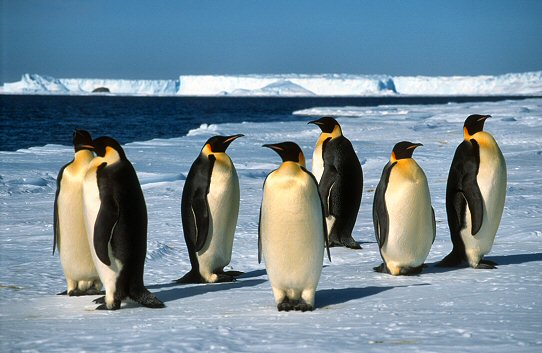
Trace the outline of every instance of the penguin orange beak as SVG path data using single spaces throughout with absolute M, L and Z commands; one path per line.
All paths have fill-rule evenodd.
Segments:
M 233 135 L 226 138 L 224 142 L 226 145 L 226 143 L 228 144 L 232 142 L 236 139 L 240 137 L 246 136 L 242 134 L 235 134 L 237 135 Z
M 477 121 L 485 121 L 486 119 L 491 117 L 491 115 L 484 115 L 480 117 Z
M 262 145 L 262 147 L 266 147 L 271 149 L 275 151 L 284 151 L 284 149 L 280 146 L 272 144 L 266 144 Z

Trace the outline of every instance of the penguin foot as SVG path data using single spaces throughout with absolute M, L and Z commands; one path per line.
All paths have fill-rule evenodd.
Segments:
M 105 296 L 101 296 L 103 297 L 100 297 L 96 299 L 93 300 L 93 303 L 98 304 L 105 304 Z
M 497 269 L 496 265 L 498 264 L 492 261 L 488 260 L 481 259 L 479 263 L 475 268 L 478 269 Z
M 97 289 L 95 288 L 90 288 L 86 290 L 75 289 L 68 292 L 67 293 L 68 296 L 77 296 L 96 295 L 100 295 L 105 294 L 105 292 Z
M 116 310 L 120 309 L 121 303 L 121 301 L 119 300 L 115 300 L 112 307 L 110 308 L 107 307 L 107 304 L 102 304 L 97 307 L 96 310 Z
M 378 266 L 373 268 L 374 271 L 380 273 L 389 273 L 389 272 L 385 263 L 383 263 Z
M 223 272 L 225 273 L 218 273 L 216 274 L 217 278 L 215 282 L 213 283 L 219 283 L 232 282 L 236 282 L 236 280 L 234 276 L 229 274 L 228 272 Z
M 282 302 L 277 305 L 278 311 L 289 311 L 294 309 L 294 306 L 286 296 Z
M 302 299 L 294 306 L 294 310 L 299 311 L 305 312 L 306 311 L 313 311 L 313 309 L 314 309 L 312 305 L 308 304 Z
M 349 238 L 344 238 L 336 240 L 334 239 L 330 239 L 329 243 L 329 247 L 340 246 L 352 249 L 359 250 L 363 248 L 351 237 L 347 237 Z
M 232 271 L 228 271 L 222 272 L 225 274 L 233 277 L 237 277 L 242 275 L 245 273 L 241 271 L 230 270 Z
M 64 291 L 56 294 L 57 295 L 67 295 L 67 290 Z

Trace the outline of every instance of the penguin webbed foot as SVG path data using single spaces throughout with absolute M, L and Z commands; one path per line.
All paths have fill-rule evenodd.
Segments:
M 286 296 L 283 301 L 277 305 L 278 312 L 279 311 L 290 311 L 294 309 L 294 303 L 290 302 L 290 301 Z
M 373 268 L 374 271 L 378 273 L 388 273 L 389 275 L 389 272 L 385 263 L 381 263 L 380 265 Z
M 96 295 L 102 295 L 106 293 L 93 287 L 86 290 L 75 289 L 68 292 L 67 293 L 68 296 L 77 296 Z
M 308 311 L 313 311 L 313 306 L 307 303 L 302 299 L 294 306 L 294 310 L 299 311 L 305 312 Z
M 121 301 L 119 300 L 115 300 L 112 307 L 110 308 L 108 308 L 106 303 L 104 303 L 98 306 L 95 310 L 111 310 L 111 311 L 115 310 L 119 310 L 121 306 Z
M 67 295 L 68 294 L 67 290 L 64 291 L 56 294 L 57 295 Z
M 475 268 L 478 269 L 497 269 L 497 263 L 493 261 L 482 259 L 479 263 Z
M 218 273 L 216 274 L 217 278 L 215 282 L 213 283 L 222 283 L 231 282 L 235 282 L 237 281 L 235 277 L 226 272 L 222 272 L 224 273 Z
M 236 277 L 240 276 L 244 274 L 244 272 L 240 271 L 231 270 L 229 271 L 225 271 L 222 273 L 230 276 L 235 277 Z
M 105 304 L 105 296 L 103 296 L 98 298 L 97 298 L 93 300 L 93 303 L 98 304 Z
M 201 276 L 198 272 L 194 271 L 191 271 L 187 273 L 182 277 L 174 281 L 175 283 L 182 284 L 191 284 L 204 283 L 204 282 Z
M 348 237 L 343 238 L 339 239 L 335 239 L 331 238 L 330 237 L 329 244 L 330 247 L 339 246 L 345 247 L 350 249 L 359 250 L 363 248 L 350 236 Z

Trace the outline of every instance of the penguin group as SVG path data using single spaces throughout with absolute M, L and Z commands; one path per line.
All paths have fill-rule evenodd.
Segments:
M 331 116 L 308 122 L 319 127 L 321 131 L 314 149 L 311 172 L 306 167 L 304 153 L 296 142 L 288 141 L 262 145 L 279 155 L 282 163 L 265 178 L 258 225 L 258 262 L 264 261 L 278 311 L 312 311 L 315 306 L 315 294 L 323 266 L 324 254 L 331 261 L 330 247 L 341 246 L 352 249 L 362 249 L 352 236 L 361 202 L 363 187 L 363 170 L 352 144 L 343 134 L 340 124 Z M 73 137 L 74 159 L 59 170 L 54 207 L 54 238 L 53 253 L 58 249 L 69 296 L 96 295 L 105 292 L 105 296 L 95 300 L 99 309 L 114 310 L 127 298 L 152 309 L 166 306 L 144 286 L 143 277 L 147 238 L 147 212 L 143 193 L 135 171 L 119 143 L 111 137 L 92 138 L 85 130 L 75 130 Z M 473 114 L 463 124 L 463 141 L 457 148 L 451 164 L 446 187 L 446 210 L 453 249 L 437 266 L 452 267 L 467 264 L 476 269 L 493 269 L 497 264 L 483 258 L 491 250 L 504 208 L 506 189 L 506 165 L 502 152 L 491 134 L 482 129 L 490 115 Z M 232 142 L 245 135 L 237 134 L 229 136 L 213 136 L 206 141 L 189 170 L 181 197 L 181 221 L 191 269 L 176 283 L 212 283 L 233 281 L 243 272 L 223 270 L 230 263 L 240 204 L 239 179 L 234 165 L 226 150 Z M 427 177 L 413 157 L 414 151 L 423 144 L 401 140 L 393 146 L 389 160 L 383 168 L 373 199 L 372 214 L 375 235 L 382 261 L 374 271 L 394 275 L 415 275 L 421 273 L 436 235 L 436 226 Z

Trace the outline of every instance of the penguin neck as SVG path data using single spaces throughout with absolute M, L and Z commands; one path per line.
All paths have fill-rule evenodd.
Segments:
M 122 159 L 120 154 L 114 149 L 108 146 L 106 148 L 106 152 L 103 158 L 101 159 L 109 165 L 119 162 Z
M 341 136 L 342 136 L 342 130 L 340 126 L 339 125 L 335 125 L 335 126 L 332 131 L 333 132 L 327 133 L 329 132 L 322 132 L 320 137 L 322 140 L 322 141 L 330 137 L 333 139 L 338 137 Z
M 82 149 L 74 153 L 74 163 L 77 164 L 88 164 L 94 157 L 94 156 L 93 152 L 87 149 Z
M 466 127 L 464 130 L 464 139 L 468 141 L 472 139 L 476 140 L 476 141 L 482 149 L 483 148 L 493 148 L 497 145 L 495 140 L 494 138 L 490 133 L 483 131 L 478 132 L 472 135 L 468 134 Z
M 290 161 L 284 161 L 280 166 L 277 171 L 282 174 L 297 174 L 302 171 L 301 170 L 302 165 L 296 162 Z

